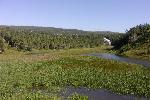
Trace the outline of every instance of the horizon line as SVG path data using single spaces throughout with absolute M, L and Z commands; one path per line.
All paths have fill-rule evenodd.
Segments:
M 43 26 L 45 25 L 41 26 L 43 25 L 11 25 L 13 24 L 8 25 L 4 24 L 6 25 L 3 24 L 0 24 L 0 26 L 5 26 L 12 27 L 10 26 L 18 27 L 16 26 L 21 27 L 35 27 L 48 28 L 62 29 L 67 30 L 76 30 L 80 31 L 93 32 L 107 32 L 120 33 L 126 33 L 124 32 L 120 32 L 107 30 L 89 30 L 76 28 L 69 28 L 61 27 L 57 27 L 53 26 L 55 27 L 51 26 L 47 26 L 49 25 Z

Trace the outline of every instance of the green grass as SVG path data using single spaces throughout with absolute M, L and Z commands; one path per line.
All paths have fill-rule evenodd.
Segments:
M 44 95 L 40 93 L 17 93 L 19 94 L 15 94 L 9 97 L 0 97 L 1 100 L 62 100 L 61 97 L 55 96 L 50 96 Z M 79 100 L 79 99 L 78 98 L 78 100 Z
M 61 91 L 64 87 L 68 86 L 79 87 L 85 87 L 95 89 L 105 88 L 114 92 L 124 94 L 133 94 L 139 96 L 143 96 L 150 97 L 150 69 L 140 66 L 132 64 L 122 63 L 115 61 L 101 59 L 94 57 L 81 56 L 81 54 L 96 52 L 107 52 L 106 48 L 110 49 L 106 47 L 99 47 L 97 48 L 85 48 L 81 49 L 61 50 L 57 51 L 41 50 L 43 51 L 34 50 L 31 52 L 18 52 L 13 50 L 9 50 L 4 54 L 0 55 L 0 74 L 1 72 L 0 79 L 0 99 L 5 100 L 17 100 L 15 99 L 22 100 L 60 100 L 64 97 L 58 95 L 60 90 Z M 88 96 L 84 96 L 75 93 L 71 95 L 68 99 L 75 100 L 88 100 Z
M 70 97 L 67 98 L 70 100 L 89 100 L 88 97 L 88 96 L 81 95 L 77 93 L 72 94 Z
M 63 50 L 37 50 L 33 49 L 33 51 L 29 52 L 23 52 L 17 51 L 13 49 L 9 49 L 4 52 L 6 53 L 0 54 L 0 63 L 4 62 L 8 63 L 9 62 L 19 62 L 17 61 L 21 62 L 19 61 L 28 62 L 26 63 L 31 62 L 46 61 L 52 60 L 59 59 L 64 57 L 77 56 L 81 54 L 100 52 L 107 52 L 107 50 L 105 50 L 110 48 L 112 47 L 102 46 L 101 47 L 89 48 L 82 48 Z
M 150 62 L 150 54 L 148 53 L 148 49 L 149 43 L 146 43 L 142 44 L 135 48 L 131 48 L 131 49 L 126 51 L 122 53 L 121 54 L 121 55 L 133 58 L 136 58 L 145 60 L 149 60 Z M 116 53 L 117 53 L 117 52 L 116 51 Z
M 34 62 L 30 63 L 22 62 L 4 63 L 0 65 L 1 70 L 0 71 L 1 74 L 0 79 L 0 92 L 1 98 L 5 98 L 6 100 L 10 98 L 16 98 L 23 97 L 23 99 L 30 98 L 39 98 L 39 100 L 43 99 L 47 100 L 51 98 L 55 100 L 55 98 L 60 99 L 59 94 L 57 97 L 57 93 L 64 87 L 67 86 L 82 87 L 86 87 L 95 89 L 100 88 L 104 88 L 118 93 L 125 94 L 132 94 L 140 96 L 145 96 L 149 97 L 150 95 L 150 70 L 146 68 L 144 68 L 140 66 L 127 64 L 125 63 L 120 63 L 116 61 L 112 61 L 108 60 L 100 59 L 93 57 L 88 57 L 78 56 L 76 57 L 67 57 L 56 60 L 50 61 L 46 61 Z M 42 90 L 46 91 L 43 95 Z M 33 100 L 31 99 L 26 99 L 29 100 Z M 72 99 L 75 100 L 79 100 L 77 99 Z M 34 92 L 32 91 L 35 90 Z

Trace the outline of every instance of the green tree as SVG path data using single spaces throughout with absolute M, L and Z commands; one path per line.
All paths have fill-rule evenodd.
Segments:
M 4 44 L 4 40 L 1 36 L 0 39 L 0 53 L 3 53 L 4 51 L 4 46 L 5 48 Z

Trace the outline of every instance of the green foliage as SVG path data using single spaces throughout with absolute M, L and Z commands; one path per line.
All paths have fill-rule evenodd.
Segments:
M 58 29 L 54 28 L 38 27 L 29 27 L 25 26 L 19 27 L 11 26 L 8 28 L 0 26 L 0 36 L 2 36 L 11 47 L 17 47 L 18 50 L 29 50 L 25 47 L 29 47 L 31 48 L 29 51 L 33 48 L 36 49 L 57 49 L 55 50 L 62 49 L 78 48 L 93 47 L 97 47 L 103 44 L 103 37 L 107 37 L 113 41 L 117 39 L 122 35 L 117 33 L 111 32 L 92 32 L 77 30 Z
M 93 57 L 73 57 L 65 58 L 53 61 L 44 61 L 33 63 L 25 63 L 21 62 L 15 63 L 5 63 L 0 65 L 1 70 L 0 71 L 1 75 L 0 76 L 0 96 L 3 97 L 15 97 L 20 94 L 23 96 L 32 98 L 36 95 L 41 98 L 42 96 L 47 97 L 47 94 L 58 94 L 61 89 L 62 88 L 66 86 L 82 87 L 95 88 L 105 88 L 119 93 L 126 94 L 131 94 L 150 97 L 150 70 L 136 65 L 132 65 L 124 63 L 120 63 L 116 61 L 112 61 L 108 60 L 100 59 Z M 75 95 L 74 98 L 81 98 L 83 97 L 79 95 Z M 35 95 L 31 95 L 34 91 Z M 43 93 L 42 91 L 44 91 L 44 95 Z
M 5 46 L 4 41 L 2 37 L 0 37 L 0 53 L 4 52 L 4 48 Z
M 146 48 L 143 46 L 147 45 L 147 52 L 149 49 L 148 45 L 150 44 L 150 26 L 149 24 L 145 24 L 143 25 L 138 25 L 135 27 L 129 29 L 131 30 L 128 30 L 124 36 L 124 37 L 119 40 L 118 39 L 115 43 L 115 48 L 118 49 L 119 49 L 120 53 L 126 52 L 126 51 L 134 49 L 139 48 L 144 50 Z
M 10 96 L 4 97 L 0 97 L 1 100 L 61 100 L 61 98 L 57 96 L 53 96 L 43 95 L 43 94 L 39 92 L 33 93 L 28 92 L 24 92 L 22 93 L 14 94 Z
M 69 97 L 67 98 L 70 100 L 89 100 L 88 97 L 88 96 L 81 95 L 77 93 L 75 93 Z
M 148 45 L 148 48 L 147 53 L 150 54 L 150 45 Z

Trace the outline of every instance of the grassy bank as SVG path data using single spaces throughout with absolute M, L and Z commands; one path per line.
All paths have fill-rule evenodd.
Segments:
M 108 49 L 112 48 L 111 47 L 105 46 L 100 46 L 102 47 L 88 48 L 80 48 L 74 49 L 58 50 L 38 50 L 34 49 L 30 52 L 17 51 L 14 49 L 9 49 L 4 52 L 6 53 L 0 54 L 0 60 L 1 64 L 3 62 L 19 62 L 17 61 L 21 62 L 19 61 L 26 62 L 31 62 L 46 61 L 58 59 L 66 57 L 77 56 L 83 54 L 89 53 L 104 52 L 108 52 L 107 48 Z
M 147 50 L 147 46 L 150 44 L 145 44 L 143 45 L 138 47 L 134 49 L 132 49 L 122 53 L 123 56 L 125 56 L 133 58 L 141 59 L 145 60 L 149 60 L 150 62 L 150 55 Z

